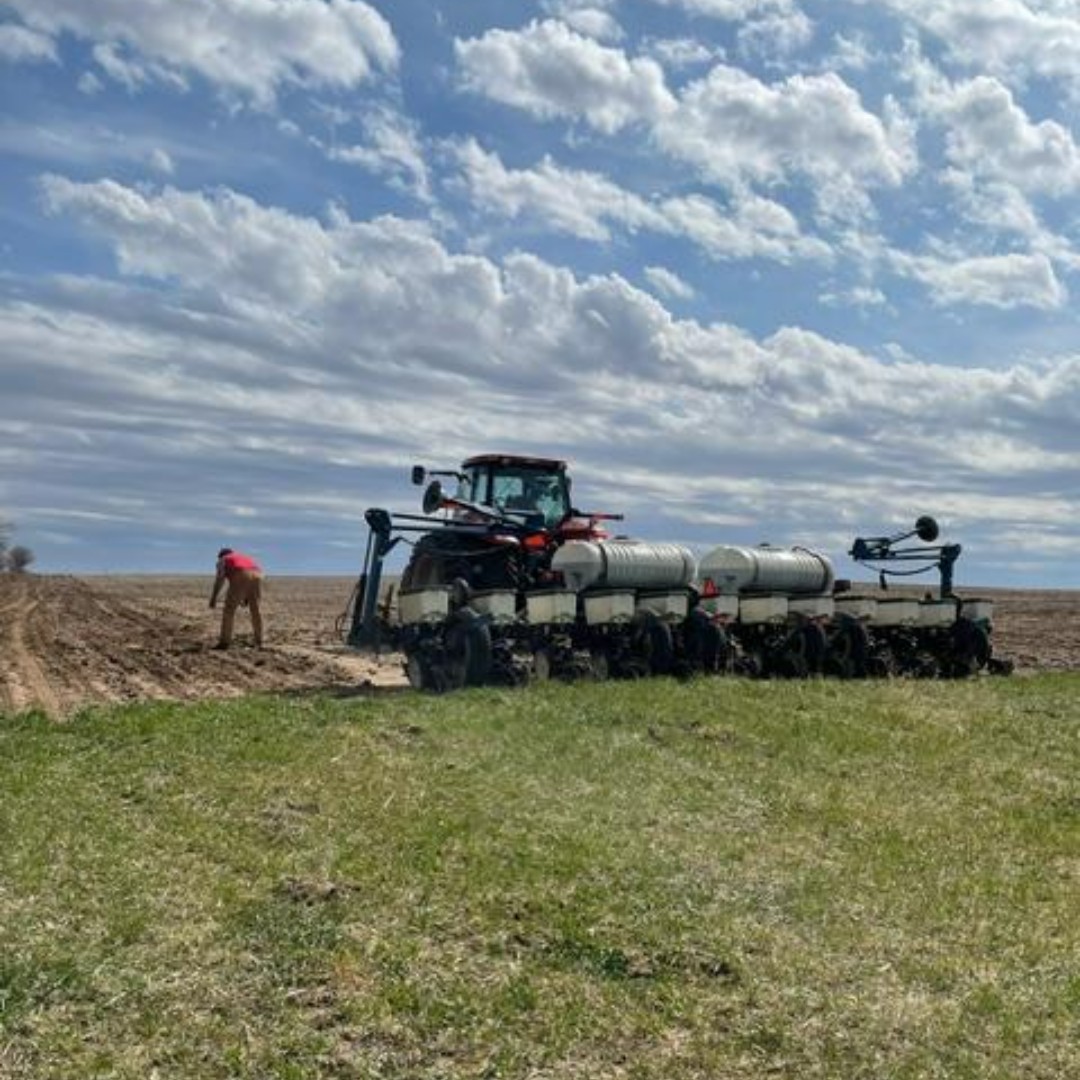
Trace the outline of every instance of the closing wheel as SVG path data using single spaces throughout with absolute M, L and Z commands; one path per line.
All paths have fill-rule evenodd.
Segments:
M 540 646 L 533 652 L 531 670 L 532 678 L 538 682 L 550 681 L 553 676 L 554 664 L 551 651 L 547 646 Z
M 728 657 L 728 643 L 726 633 L 704 611 L 696 610 L 690 613 L 684 626 L 684 635 L 686 647 L 686 659 L 691 668 L 708 673 L 715 673 L 725 668 Z
M 840 615 L 833 622 L 833 633 L 828 637 L 825 667 L 828 672 L 843 678 L 859 678 L 866 676 L 870 644 L 869 634 L 866 628 L 861 622 L 849 615 Z
M 426 690 L 432 688 L 431 674 L 426 662 L 420 653 L 415 652 L 408 655 L 405 662 L 405 671 L 410 687 L 417 690 Z
M 632 649 L 647 665 L 650 672 L 654 675 L 662 675 L 670 673 L 674 657 L 674 646 L 670 628 L 652 612 L 642 612 L 634 618 L 632 625 Z
M 819 623 L 811 621 L 801 626 L 796 632 L 800 641 L 800 653 L 805 665 L 807 674 L 818 675 L 822 674 L 825 668 L 826 655 L 828 651 L 828 640 L 824 629 Z
M 984 626 L 969 619 L 959 618 L 952 629 L 951 658 L 952 674 L 961 677 L 972 675 L 986 667 L 991 657 L 992 648 L 988 634 Z
M 604 681 L 608 679 L 612 676 L 612 666 L 608 653 L 602 649 L 593 649 L 590 654 L 590 665 L 591 677 L 598 681 Z
M 489 627 L 485 619 L 472 609 L 465 607 L 454 612 L 446 624 L 445 636 L 446 668 L 451 688 L 480 685 L 487 681 L 492 667 L 492 645 Z

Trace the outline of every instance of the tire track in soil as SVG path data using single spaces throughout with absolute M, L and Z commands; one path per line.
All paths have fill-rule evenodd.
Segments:
M 3 694 L 0 698 L 0 710 L 14 712 L 40 707 L 53 716 L 61 711 L 60 701 L 54 693 L 44 671 L 27 645 L 28 632 L 40 603 L 32 598 L 27 578 L 20 574 L 9 574 L 4 602 L 0 608 L 0 655 L 3 665 L 1 670 Z
M 201 613 L 181 604 L 171 610 L 154 591 L 154 579 L 125 584 L 119 594 L 71 577 L 0 574 L 0 714 L 38 707 L 59 718 L 87 704 L 169 700 L 225 699 L 256 692 L 331 690 L 350 693 L 367 680 L 358 672 L 355 656 L 340 659 L 327 650 L 283 640 L 280 646 L 258 651 L 245 646 L 243 634 L 227 654 L 211 650 L 213 635 Z

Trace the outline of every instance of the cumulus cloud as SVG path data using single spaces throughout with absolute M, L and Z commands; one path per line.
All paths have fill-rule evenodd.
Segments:
M 559 18 L 575 31 L 598 40 L 617 42 L 625 37 L 625 33 L 613 14 L 608 9 L 613 6 L 610 0 L 546 0 L 541 5 L 544 12 Z
M 194 74 L 229 92 L 268 107 L 282 87 L 294 85 L 312 88 L 348 89 L 361 83 L 378 70 L 392 70 L 398 62 L 398 46 L 388 22 L 364 0 L 185 0 L 141 0 L 135 6 L 123 0 L 53 0 L 45 5 L 32 0 L 6 0 L 32 32 L 54 39 L 66 32 L 99 45 L 95 55 L 104 72 L 134 88 L 151 79 L 181 84 Z
M 932 303 L 937 305 L 966 304 L 984 305 L 1004 309 L 1027 307 L 1045 310 L 1062 308 L 1068 297 L 1067 292 L 1055 273 L 1052 262 L 1046 255 L 1021 253 L 952 259 L 933 255 L 922 256 L 896 252 L 892 257 L 894 269 L 927 285 Z
M 533 22 L 521 30 L 494 30 L 474 40 L 455 42 L 464 87 L 541 118 L 581 118 L 609 136 L 634 123 L 644 127 L 662 153 L 695 167 L 707 181 L 733 186 L 745 183 L 776 183 L 800 175 L 816 181 L 821 208 L 836 216 L 866 211 L 866 187 L 899 185 L 916 165 L 914 141 L 907 119 L 892 105 L 884 121 L 863 106 L 856 91 L 835 74 L 793 76 L 771 85 L 738 68 L 720 63 L 675 96 L 667 89 L 661 69 L 652 59 L 631 59 L 623 52 L 575 34 L 561 22 Z
M 611 239 L 613 227 L 631 232 L 644 231 L 681 237 L 718 260 L 763 257 L 786 263 L 806 259 L 828 260 L 832 253 L 824 242 L 803 235 L 794 216 L 783 205 L 745 190 L 736 191 L 724 206 L 702 195 L 646 198 L 626 190 L 600 174 L 560 167 L 549 156 L 531 169 L 508 169 L 496 154 L 483 150 L 475 140 L 468 140 L 452 150 L 462 169 L 462 182 L 476 208 L 483 213 L 532 221 L 554 231 L 601 243 Z
M 629 58 L 621 50 L 608 47 L 571 29 L 562 21 L 550 20 L 534 21 L 521 30 L 491 29 L 478 38 L 454 41 L 462 87 L 503 103 L 520 108 L 541 119 L 582 117 L 600 132 L 612 134 L 633 123 L 648 123 L 672 109 L 674 103 L 659 65 L 651 58 Z
M 1075 89 L 1080 71 L 1080 21 L 1071 0 L 1061 4 L 1037 0 L 883 0 L 899 17 L 912 21 L 925 32 L 942 42 L 955 62 L 995 74 L 1011 82 L 1021 82 L 1031 75 L 1063 80 Z M 859 5 L 879 4 L 882 0 L 852 0 Z
M 644 199 L 626 190 L 599 174 L 560 167 L 547 156 L 534 169 L 507 169 L 497 154 L 486 151 L 474 140 L 470 139 L 453 147 L 452 152 L 461 168 L 461 179 L 473 203 L 486 212 L 509 218 L 525 218 L 543 224 L 548 228 L 587 240 L 605 241 L 611 238 L 610 224 L 618 224 L 630 229 L 663 227 L 663 216 Z
M 677 7 L 695 14 L 731 21 L 742 21 L 754 17 L 774 15 L 778 13 L 788 14 L 799 10 L 791 0 L 651 0 L 660 6 Z
M 898 185 L 915 167 L 914 149 L 907 132 L 899 122 L 890 127 L 862 106 L 858 94 L 836 74 L 813 76 L 794 75 L 771 86 L 736 68 L 717 64 L 705 78 L 692 83 L 681 95 L 677 108 L 665 115 L 653 128 L 657 144 L 669 154 L 695 165 L 711 179 L 729 183 L 742 178 L 765 182 L 781 181 L 790 173 L 800 173 L 822 181 L 845 183 L 852 178 L 870 184 Z
M 923 108 L 947 128 L 947 155 L 952 165 L 980 176 L 1004 180 L 1025 192 L 1059 196 L 1074 192 L 1080 187 L 1080 149 L 1069 129 L 1053 120 L 1032 121 L 1025 110 L 1017 104 L 1011 91 L 994 77 L 981 77 L 951 85 L 943 81 L 923 95 Z

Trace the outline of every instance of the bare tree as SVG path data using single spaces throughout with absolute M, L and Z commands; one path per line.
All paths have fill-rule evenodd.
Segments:
M 16 545 L 7 552 L 7 567 L 10 572 L 17 573 L 25 572 L 35 560 L 35 555 L 29 548 L 23 545 Z
M 11 527 L 10 523 L 0 517 L 0 572 L 6 571 L 8 564 L 8 545 L 11 532 Z

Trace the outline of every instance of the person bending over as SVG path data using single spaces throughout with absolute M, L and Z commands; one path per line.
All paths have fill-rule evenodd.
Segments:
M 260 605 L 263 575 L 261 567 L 253 558 L 227 547 L 221 549 L 218 554 L 215 579 L 209 603 L 211 609 L 215 608 L 218 596 L 223 586 L 227 583 L 228 587 L 225 597 L 219 639 L 214 648 L 227 650 L 232 640 L 236 610 L 243 605 L 249 609 L 256 648 L 261 648 L 263 643 L 263 626 Z

